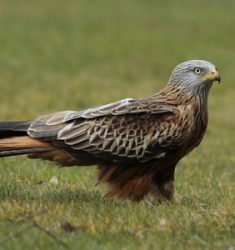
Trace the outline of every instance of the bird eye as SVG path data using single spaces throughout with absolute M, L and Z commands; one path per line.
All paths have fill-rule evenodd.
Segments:
M 201 69 L 199 68 L 195 68 L 194 71 L 198 76 L 201 72 Z

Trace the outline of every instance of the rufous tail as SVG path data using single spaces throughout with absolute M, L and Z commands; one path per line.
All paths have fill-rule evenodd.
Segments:
M 22 122 L 16 121 L 12 121 L 10 122 L 1 122 L 0 125 L 0 157 L 6 157 L 25 154 L 31 154 L 43 152 L 47 152 L 56 149 L 49 143 L 45 142 L 35 139 L 34 139 L 27 135 L 27 131 L 29 126 L 30 126 L 31 121 Z

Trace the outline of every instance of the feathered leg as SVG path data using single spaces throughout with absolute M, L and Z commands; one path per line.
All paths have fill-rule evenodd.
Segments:
M 152 179 L 154 175 L 154 168 L 150 165 L 144 165 L 140 167 L 138 166 L 122 166 L 103 164 L 99 164 L 98 181 L 101 183 L 109 183 L 109 192 L 105 195 L 109 197 L 111 196 L 115 196 L 122 199 L 128 199 L 132 201 L 139 201 L 143 199 L 149 192 L 151 188 L 152 184 Z
M 151 189 L 148 195 L 148 197 L 151 201 L 154 200 L 154 201 L 157 200 L 158 202 L 162 200 L 165 200 L 172 201 L 174 198 L 175 189 L 174 184 L 174 180 L 175 164 L 168 169 L 168 171 L 164 172 L 164 174 L 160 171 L 157 172 L 154 177 L 152 183 Z

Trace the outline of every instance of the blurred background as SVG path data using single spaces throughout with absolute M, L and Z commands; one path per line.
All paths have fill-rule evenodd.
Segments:
M 0 83 L 1 89 L 0 98 L 0 119 L 23 119 L 32 118 L 40 114 L 66 109 L 79 109 L 116 100 L 128 96 L 137 98 L 150 95 L 164 86 L 168 79 L 173 68 L 180 62 L 190 59 L 206 59 L 217 65 L 222 75 L 222 85 L 214 87 L 211 94 L 210 103 L 211 114 L 224 122 L 234 124 L 233 97 L 235 77 L 234 72 L 235 65 L 234 54 L 235 34 L 234 30 L 235 18 L 234 14 L 235 2 L 231 0 L 219 1 L 202 0 L 196 1 L 189 0 L 174 1 L 170 0 L 160 1 L 122 0 L 118 1 L 106 0 L 79 1 L 73 0 L 66 1 L 60 0 L 53 1 L 15 0 L 7 1 L 1 0 L 0 17 Z
M 77 224 L 77 210 L 84 215 L 81 224 L 93 219 L 96 230 L 100 235 L 95 238 L 88 231 L 87 236 L 94 244 L 94 250 L 99 244 L 99 239 L 104 240 L 102 233 L 107 235 L 106 226 L 102 225 L 104 216 L 103 211 L 109 211 L 109 215 L 105 214 L 106 219 L 116 224 L 108 230 L 114 242 L 118 242 L 122 231 L 131 232 L 136 228 L 140 218 L 151 224 L 148 234 L 148 245 L 157 244 L 176 244 L 172 236 L 185 229 L 183 246 L 179 241 L 178 246 L 184 247 L 188 239 L 192 240 L 192 232 L 197 233 L 197 227 L 204 232 L 200 237 L 205 237 L 202 242 L 195 240 L 195 246 L 204 246 L 207 241 L 217 245 L 219 249 L 228 249 L 219 241 L 223 238 L 225 244 L 232 238 L 228 224 L 231 220 L 232 208 L 234 195 L 235 161 L 234 147 L 235 131 L 235 0 L 166 0 L 162 1 L 154 0 L 49 0 L 0 0 L 0 120 L 33 119 L 39 115 L 62 110 L 77 110 L 115 101 L 127 97 L 139 98 L 151 95 L 162 88 L 167 82 L 173 68 L 180 62 L 191 59 L 207 59 L 217 66 L 222 78 L 221 85 L 215 84 L 210 92 L 209 103 L 209 125 L 206 137 L 200 147 L 181 162 L 176 174 L 176 185 L 181 195 L 191 197 L 200 201 L 191 205 L 180 204 L 185 208 L 172 213 L 172 209 L 161 207 L 158 216 L 154 217 L 155 211 L 149 211 L 149 207 L 124 207 L 122 213 L 114 209 L 122 209 L 114 206 L 110 210 L 109 205 L 101 200 L 95 203 L 93 188 L 95 181 L 95 170 L 86 169 L 74 172 L 74 169 L 60 171 L 56 168 L 48 167 L 48 163 L 38 161 L 33 163 L 24 158 L 0 160 L 1 178 L 0 197 L 6 201 L 0 205 L 0 218 L 7 221 L 20 211 L 37 210 L 38 207 L 55 210 L 53 202 L 59 203 L 57 212 L 45 218 L 45 224 L 52 220 L 52 228 L 57 230 L 58 224 L 65 216 Z M 201 206 L 203 202 L 210 205 L 212 209 L 223 209 L 225 216 L 219 221 L 202 218 L 201 225 L 197 224 L 201 217 Z M 65 204 L 69 199 L 76 204 L 78 190 L 72 194 L 76 187 L 93 191 L 81 197 L 83 204 L 75 207 Z M 48 182 L 52 175 L 59 176 L 59 183 L 63 183 L 51 191 L 51 186 L 36 186 L 40 182 Z M 172 221 L 172 225 L 165 231 L 158 228 L 160 215 Z M 187 206 L 196 213 L 197 217 L 189 216 L 182 212 Z M 142 236 L 131 236 L 130 240 L 135 248 Z M 36 231 L 30 244 L 33 245 L 38 236 Z M 155 229 L 151 223 L 156 220 Z M 25 242 L 26 247 L 29 241 L 30 236 Z M 129 208 L 129 217 L 125 217 Z M 90 210 L 83 209 L 90 205 Z M 74 239 L 64 236 L 69 241 Z M 137 214 L 136 219 L 133 208 Z

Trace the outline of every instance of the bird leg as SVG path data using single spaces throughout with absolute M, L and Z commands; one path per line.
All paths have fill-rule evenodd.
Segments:
M 152 179 L 154 174 L 153 169 L 148 166 L 144 166 L 140 167 L 136 166 L 119 166 L 114 164 L 110 165 L 99 164 L 98 171 L 99 169 L 98 176 L 98 182 L 103 183 L 109 183 L 109 190 L 105 197 L 115 196 L 122 199 L 128 199 L 132 201 L 136 201 L 137 202 L 141 200 L 146 196 L 149 191 L 152 184 Z
M 158 203 L 162 201 L 162 200 L 171 201 L 174 199 L 175 188 L 174 185 L 174 171 L 175 167 L 173 167 L 163 174 L 160 172 L 156 173 L 156 175 L 153 179 L 151 188 L 147 196 L 148 199 L 152 202 L 156 202 Z

